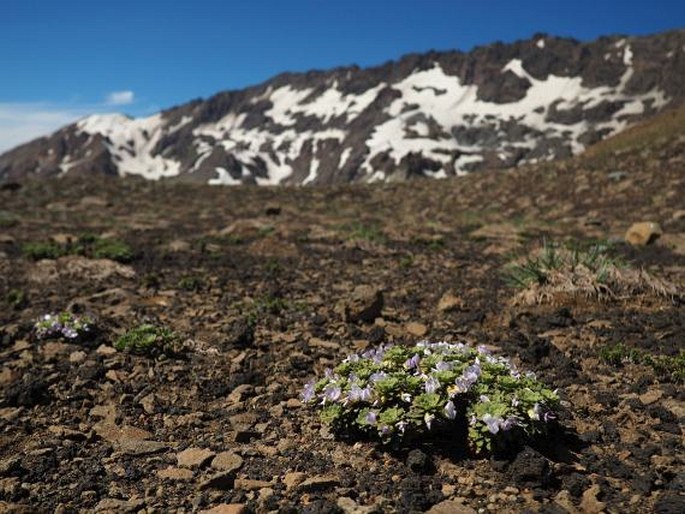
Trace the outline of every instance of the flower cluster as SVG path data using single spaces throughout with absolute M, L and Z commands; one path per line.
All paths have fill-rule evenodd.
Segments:
M 546 424 L 555 418 L 559 399 L 556 393 L 539 382 L 532 373 L 521 373 L 507 359 L 493 355 L 484 347 L 475 348 L 459 343 L 439 343 L 420 342 L 415 347 L 385 346 L 349 356 L 333 370 L 327 370 L 323 379 L 307 383 L 302 394 L 302 400 L 321 409 L 321 419 L 338 431 L 358 430 L 379 436 L 384 441 L 398 440 L 411 433 L 422 434 L 440 425 L 447 427 L 454 426 L 460 421 L 468 426 L 468 445 L 477 452 L 486 452 L 512 438 L 528 437 L 544 431 Z
M 68 312 L 64 312 L 57 314 L 46 314 L 34 324 L 35 335 L 40 339 L 62 338 L 74 341 L 85 337 L 94 332 L 94 323 L 92 319 L 86 316 L 77 316 Z

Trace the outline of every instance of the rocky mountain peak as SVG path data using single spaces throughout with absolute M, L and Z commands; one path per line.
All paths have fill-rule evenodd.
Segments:
M 649 115 L 680 102 L 685 95 L 685 30 L 644 37 L 607 36 L 588 43 L 541 34 L 509 44 L 499 42 L 466 52 L 446 51 L 411 54 L 373 68 L 345 67 L 301 73 L 283 73 L 262 84 L 237 91 L 221 92 L 205 100 L 195 100 L 146 118 L 132 119 L 119 114 L 91 116 L 0 156 L 0 178 L 100 173 L 208 182 L 214 184 L 324 184 L 340 182 L 401 180 L 417 176 L 438 178 L 469 173 L 484 168 L 507 168 L 534 162 L 567 157 Z

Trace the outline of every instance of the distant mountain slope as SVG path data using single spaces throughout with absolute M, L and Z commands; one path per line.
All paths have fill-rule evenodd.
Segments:
M 590 43 L 542 35 L 511 44 L 495 43 L 466 53 L 454 51 L 410 55 L 374 68 L 351 67 L 297 74 L 282 74 L 256 87 L 226 92 L 164 111 L 148 118 L 131 119 L 119 114 L 91 116 L 0 156 L 0 178 L 15 179 L 30 175 L 82 174 L 99 173 L 200 181 L 218 184 L 321 184 L 358 181 L 402 180 L 415 176 L 442 177 L 463 174 L 483 168 L 504 168 L 577 154 L 588 146 L 670 105 L 678 105 L 685 96 L 685 30 L 644 37 L 604 37 Z

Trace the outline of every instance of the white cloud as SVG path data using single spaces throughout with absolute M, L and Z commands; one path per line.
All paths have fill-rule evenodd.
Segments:
M 106 105 L 128 105 L 134 102 L 134 92 L 129 90 L 123 91 L 117 91 L 109 93 L 106 98 Z
M 39 137 L 47 135 L 70 123 L 92 112 L 92 109 L 62 107 L 46 103 L 0 103 L 0 153 Z

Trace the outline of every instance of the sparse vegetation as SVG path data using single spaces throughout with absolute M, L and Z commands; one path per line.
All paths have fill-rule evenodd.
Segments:
M 377 224 L 367 224 L 360 222 L 353 222 L 351 223 L 342 225 L 341 230 L 346 234 L 346 238 L 350 241 L 365 241 L 374 243 L 383 244 L 386 242 L 386 236 Z
M 533 284 L 544 285 L 551 282 L 555 274 L 562 274 L 571 275 L 576 273 L 589 274 L 591 279 L 599 285 L 605 284 L 609 276 L 609 270 L 618 268 L 622 264 L 608 254 L 608 246 L 599 244 L 593 244 L 584 249 L 577 244 L 573 244 L 569 247 L 562 247 L 553 243 L 545 241 L 540 252 L 535 255 L 526 257 L 524 262 L 511 265 L 505 274 L 505 278 L 509 284 L 515 287 L 525 288 Z
M 685 383 L 685 350 L 681 350 L 677 356 L 655 355 L 650 353 L 636 348 L 630 348 L 620 343 L 615 345 L 606 346 L 601 349 L 599 353 L 600 359 L 607 364 L 614 366 L 621 366 L 626 363 L 641 364 L 647 366 L 652 367 L 657 377 L 678 383 Z
M 91 235 L 84 235 L 73 242 L 69 242 L 65 244 L 60 244 L 52 241 L 46 242 L 31 242 L 25 243 L 22 247 L 22 251 L 24 255 L 33 260 L 48 259 L 56 259 L 63 256 L 70 255 L 80 255 L 100 259 L 109 259 L 124 263 L 130 262 L 134 256 L 132 249 L 124 242 L 114 239 L 101 238 Z
M 504 274 L 505 281 L 511 286 L 523 290 L 516 300 L 525 303 L 534 303 L 557 302 L 578 297 L 602 299 L 651 294 L 656 296 L 673 298 L 681 295 L 676 286 L 649 274 L 643 270 L 636 270 L 611 255 L 609 245 L 592 243 L 584 246 L 577 243 L 566 246 L 545 242 L 538 252 L 508 266 Z
M 183 290 L 188 291 L 196 292 L 200 290 L 204 287 L 204 281 L 200 277 L 193 275 L 189 275 L 181 278 L 178 283 L 178 287 Z
M 160 327 L 150 324 L 143 324 L 129 330 L 117 339 L 114 346 L 117 350 L 137 355 L 156 356 L 163 354 L 167 355 L 176 353 L 180 349 L 181 339 L 178 335 L 168 328 Z

